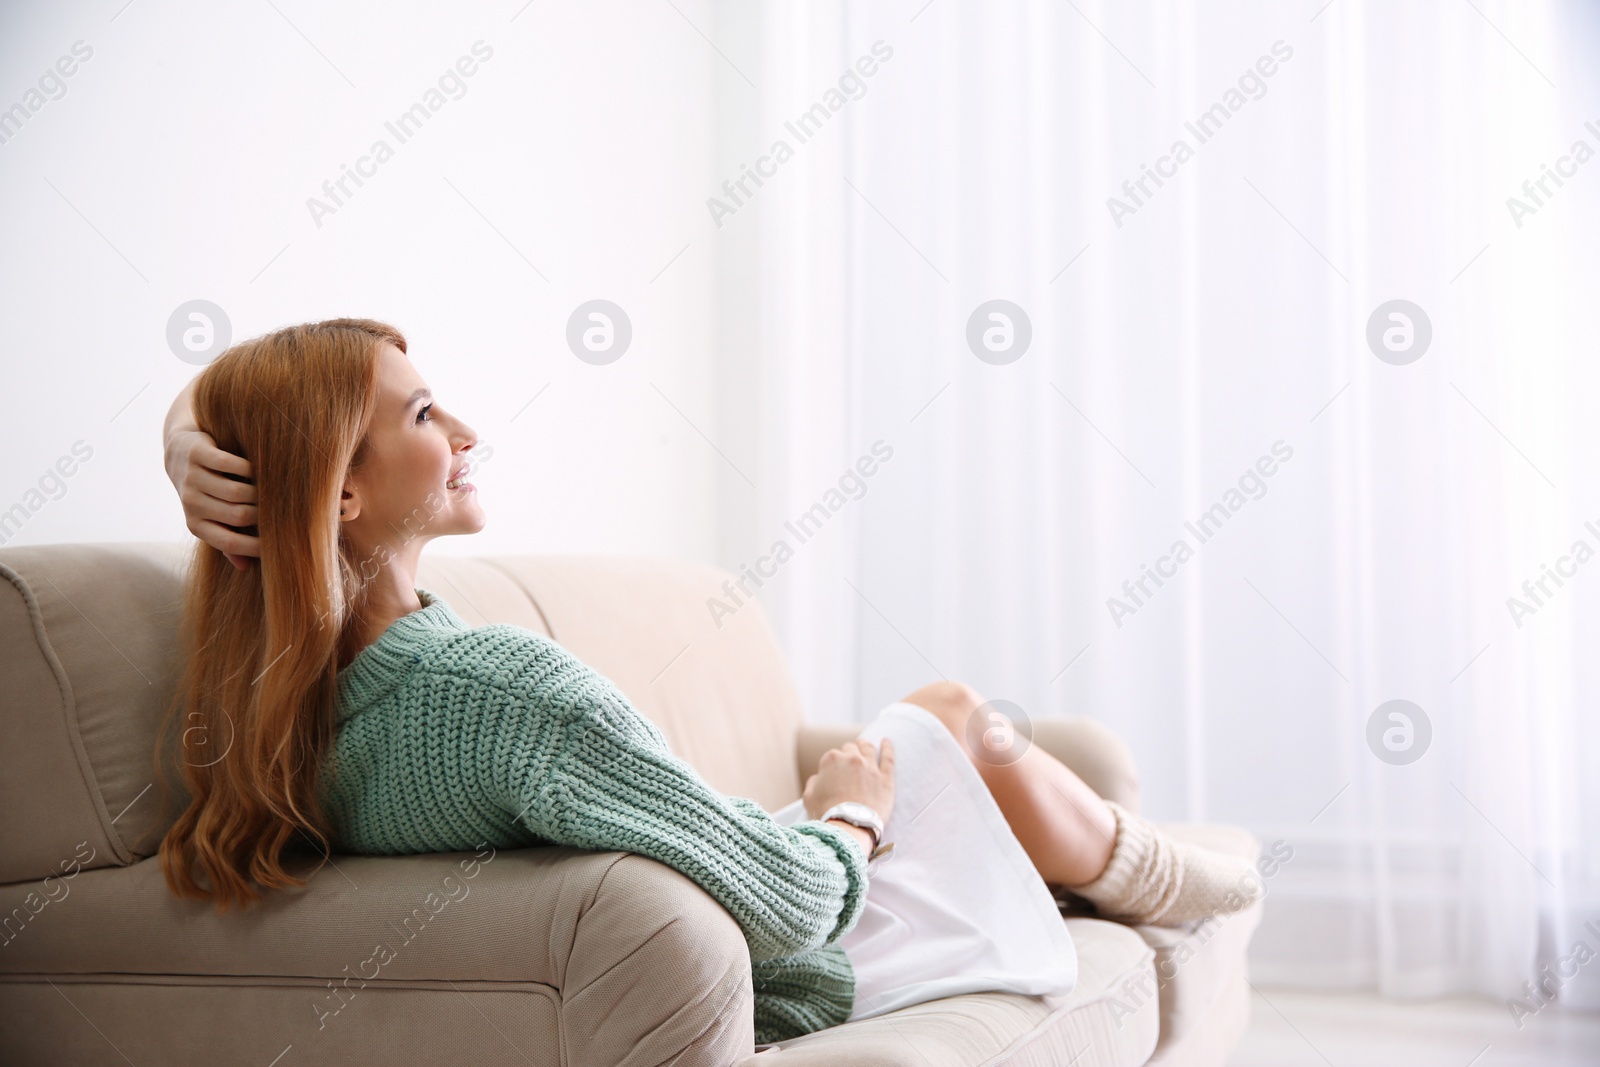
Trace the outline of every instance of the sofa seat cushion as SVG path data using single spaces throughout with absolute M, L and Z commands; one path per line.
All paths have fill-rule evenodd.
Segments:
M 744 1067 L 827 1067 L 847 1063 L 854 1067 L 970 1067 L 1002 1063 L 1012 1067 L 1071 1063 L 1076 1067 L 1135 1067 L 1147 1061 L 1159 1037 L 1159 1012 L 1153 1002 L 1139 1010 L 1119 1013 L 1113 1009 L 1118 992 L 1131 983 L 1153 984 L 1153 950 L 1129 927 L 1093 918 L 1066 919 L 1079 959 L 1079 978 L 1072 992 L 1061 997 L 1034 997 L 1005 993 L 971 994 L 932 1001 L 833 1028 L 762 1049 Z

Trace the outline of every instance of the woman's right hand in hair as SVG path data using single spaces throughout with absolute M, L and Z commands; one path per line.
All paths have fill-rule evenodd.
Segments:
M 199 539 L 221 551 L 238 570 L 248 569 L 248 557 L 260 557 L 259 537 L 230 527 L 251 527 L 257 525 L 257 490 L 253 482 L 235 480 L 229 474 L 253 478 L 252 464 L 244 458 L 219 448 L 209 434 L 197 429 L 178 428 L 165 441 L 165 467 L 180 497 L 188 529 Z
M 818 818 L 835 804 L 847 801 L 862 803 L 875 810 L 887 825 L 894 803 L 894 772 L 895 760 L 892 740 L 884 737 L 880 753 L 870 741 L 852 740 L 823 754 L 819 762 L 819 769 L 805 784 L 803 800 L 809 818 Z

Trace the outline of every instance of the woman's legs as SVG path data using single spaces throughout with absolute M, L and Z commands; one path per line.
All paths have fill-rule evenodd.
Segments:
M 1074 772 L 1041 748 L 1030 745 L 1020 756 L 1006 763 L 974 752 L 967 733 L 972 714 L 986 701 L 965 684 L 943 681 L 922 688 L 903 699 L 929 710 L 946 726 L 969 756 L 1025 851 L 1046 883 L 1068 887 L 1095 904 L 1101 915 L 1130 922 L 1174 926 L 1235 912 L 1259 899 L 1265 889 L 1250 861 L 1175 840 L 1148 820 L 1102 800 Z
M 967 753 L 1036 869 L 1048 884 L 1076 887 L 1091 882 L 1105 869 L 1112 853 L 1116 831 L 1116 818 L 1106 803 L 1069 768 L 1038 746 L 1031 745 L 1014 761 L 1003 765 L 975 755 L 966 734 L 971 715 L 986 700 L 963 682 L 941 681 L 920 688 L 902 699 L 926 709 L 940 719 Z

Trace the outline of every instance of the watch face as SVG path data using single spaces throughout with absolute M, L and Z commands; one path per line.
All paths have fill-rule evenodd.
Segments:
M 853 823 L 860 819 L 860 824 L 875 829 L 881 827 L 881 820 L 875 811 L 868 806 L 858 802 L 842 802 L 836 809 L 842 818 Z

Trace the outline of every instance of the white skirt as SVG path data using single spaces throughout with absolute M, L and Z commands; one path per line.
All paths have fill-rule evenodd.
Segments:
M 862 917 L 839 941 L 855 970 L 856 990 L 851 1021 L 883 1014 L 906 1006 L 953 995 L 991 990 L 1052 997 L 1070 992 L 1077 980 L 1076 950 L 1055 902 L 963 748 L 936 717 L 920 706 L 901 702 L 886 706 L 859 735 L 877 745 L 885 735 L 893 740 L 896 757 L 896 797 L 884 838 L 896 847 L 873 867 Z M 808 817 L 800 800 L 772 814 L 778 822 L 789 826 Z

